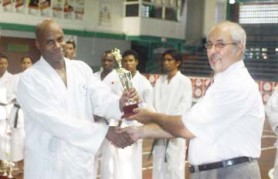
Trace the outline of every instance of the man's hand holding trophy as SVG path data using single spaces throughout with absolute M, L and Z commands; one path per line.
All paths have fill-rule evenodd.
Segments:
M 139 102 L 140 100 L 138 95 L 132 84 L 132 76 L 131 72 L 123 68 L 122 65 L 121 60 L 122 62 L 122 57 L 119 49 L 115 48 L 116 49 L 112 50 L 112 53 L 115 57 L 118 67 L 116 70 L 118 74 L 124 91 L 121 99 L 122 109 L 124 114 L 123 114 L 122 118 L 126 118 L 134 114 L 133 109 L 138 108 L 139 106 Z

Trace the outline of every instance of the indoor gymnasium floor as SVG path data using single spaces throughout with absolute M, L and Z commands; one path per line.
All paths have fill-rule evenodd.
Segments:
M 273 145 L 276 139 L 276 137 L 269 126 L 267 119 L 264 126 L 264 129 L 262 139 L 262 149 L 261 156 L 259 160 L 259 162 L 261 170 L 262 179 L 269 179 L 271 175 L 271 171 L 274 162 L 276 149 Z M 151 148 L 152 143 L 152 139 L 145 139 L 143 142 L 143 165 L 142 169 L 143 175 L 143 179 L 151 179 L 152 167 L 152 161 L 148 159 L 149 152 Z M 186 179 L 190 179 L 190 175 L 188 169 L 188 163 L 186 160 Z M 17 179 L 22 179 L 22 176 L 18 176 Z M 100 178 L 99 175 L 98 178 Z

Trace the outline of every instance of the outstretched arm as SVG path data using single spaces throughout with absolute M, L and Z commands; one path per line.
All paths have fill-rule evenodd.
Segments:
M 129 119 L 138 121 L 145 124 L 151 123 L 155 123 L 159 125 L 162 129 L 166 131 L 174 137 L 180 137 L 189 139 L 195 137 L 194 134 L 191 133 L 183 123 L 182 120 L 182 116 L 178 116 L 168 115 L 147 110 L 148 109 L 140 109 L 138 108 L 134 110 L 135 113 L 136 114 L 130 117 L 129 118 Z M 155 130 L 152 131 L 155 132 Z
M 146 139 L 150 138 L 154 139 L 167 138 L 173 138 L 173 136 L 169 133 L 164 130 L 158 125 L 154 123 L 150 123 L 143 126 L 131 126 L 124 128 L 119 128 L 117 129 L 117 133 L 122 133 L 126 132 L 131 137 L 134 142 L 140 139 Z

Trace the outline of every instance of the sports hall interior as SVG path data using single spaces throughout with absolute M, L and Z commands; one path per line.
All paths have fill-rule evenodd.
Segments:
M 266 103 L 272 92 L 278 85 L 278 0 L 100 0 L 62 1 L 46 0 L 36 4 L 31 1 L 23 1 L 1 0 L 0 5 L 0 52 L 6 55 L 10 61 L 8 71 L 13 74 L 20 72 L 20 58 L 25 55 L 31 56 L 36 61 L 40 58 L 40 53 L 36 48 L 34 30 L 37 23 L 47 18 L 53 18 L 63 27 L 66 40 L 71 40 L 76 43 L 77 59 L 85 61 L 94 71 L 100 70 L 100 56 L 105 50 L 118 48 L 122 51 L 132 49 L 138 52 L 140 61 L 138 70 L 146 75 L 153 85 L 163 70 L 161 60 L 161 55 L 166 49 L 176 48 L 184 54 L 181 72 L 190 77 L 192 82 L 194 103 L 203 96 L 210 80 L 211 70 L 207 60 L 205 45 L 206 35 L 211 26 L 220 21 L 227 20 L 240 23 L 247 32 L 247 45 L 245 55 L 245 64 L 251 75 L 258 84 L 264 103 Z M 274 145 L 276 138 L 266 119 L 262 140 L 262 154 L 259 162 L 263 179 L 272 178 L 273 167 L 276 149 Z M 150 151 L 152 140 L 144 140 L 143 151 L 143 163 L 142 170 L 144 179 L 151 179 L 152 161 L 147 159 Z M 189 178 L 188 164 L 185 175 Z

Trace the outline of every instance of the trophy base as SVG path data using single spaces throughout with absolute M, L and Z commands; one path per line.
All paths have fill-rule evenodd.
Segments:
M 134 114 L 133 109 L 135 109 L 139 107 L 138 104 L 139 103 L 136 103 L 134 104 L 123 106 L 123 110 L 124 114 L 122 117 L 123 118 L 128 118 L 130 116 L 134 115 L 135 113 Z

